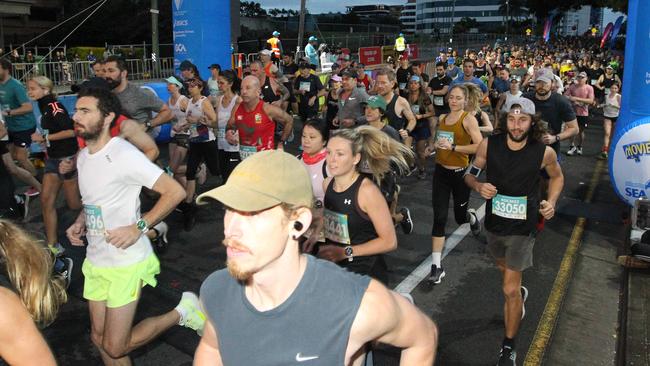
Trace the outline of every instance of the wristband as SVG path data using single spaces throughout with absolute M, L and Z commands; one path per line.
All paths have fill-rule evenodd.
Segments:
M 451 147 L 451 149 L 454 153 L 456 149 L 456 144 L 452 144 Z
M 559 134 L 554 136 L 556 137 L 555 138 L 556 142 L 560 142 L 561 139 L 560 138 Z

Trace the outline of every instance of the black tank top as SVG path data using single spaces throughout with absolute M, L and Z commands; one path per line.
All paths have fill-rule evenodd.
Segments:
M 266 77 L 265 83 L 262 87 L 262 97 L 263 101 L 267 103 L 271 103 L 280 99 L 280 95 L 279 97 L 273 90 L 269 77 Z
M 365 177 L 360 175 L 354 183 L 346 190 L 342 192 L 335 192 L 333 186 L 333 179 L 329 184 L 325 192 L 324 203 L 325 236 L 327 244 L 352 245 L 362 244 L 378 237 L 373 224 L 367 214 L 362 211 L 358 204 L 358 197 L 359 189 Z M 386 265 L 381 255 L 370 255 L 372 256 L 354 257 L 352 263 L 346 259 L 337 263 L 352 272 L 373 276 L 385 284 L 387 281 L 385 270 Z
M 396 102 L 399 96 L 396 92 L 390 102 L 387 105 L 386 112 L 385 114 L 388 119 L 390 126 L 394 128 L 398 131 L 405 128 L 406 120 L 404 117 L 398 117 L 395 111 Z
M 517 151 L 511 150 L 507 145 L 507 133 L 488 136 L 487 164 L 486 169 L 487 181 L 496 187 L 498 194 L 486 203 L 486 214 L 485 225 L 487 230 L 497 235 L 528 235 L 535 230 L 539 205 L 539 184 L 540 176 L 539 172 L 546 148 L 544 144 L 529 138 L 525 147 Z
M 616 79 L 615 78 L 615 74 L 612 75 L 612 78 L 608 78 L 606 74 L 604 75 L 603 76 L 603 86 L 606 88 L 611 88 L 611 86 L 615 83 Z
M 486 63 L 482 66 L 478 66 L 478 64 L 475 65 L 474 70 L 474 76 L 479 78 L 488 74 L 487 67 L 487 63 Z

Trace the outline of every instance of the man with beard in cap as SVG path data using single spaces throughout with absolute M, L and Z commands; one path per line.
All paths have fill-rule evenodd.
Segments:
M 503 277 L 502 286 L 505 303 L 504 309 L 505 335 L 499 357 L 498 365 L 516 365 L 515 337 L 525 314 L 524 303 L 528 295 L 528 290 L 522 286 L 522 272 L 533 265 L 533 247 L 535 242 L 537 214 L 541 215 L 547 220 L 554 216 L 556 203 L 562 190 L 564 179 L 555 151 L 542 141 L 544 131 L 540 123 L 540 115 L 536 113 L 534 102 L 525 98 L 512 98 L 506 105 L 507 114 L 503 114 L 499 126 L 505 126 L 506 132 L 490 136 L 480 143 L 474 160 L 465 173 L 465 181 L 469 187 L 476 191 L 487 201 L 485 223 L 488 250 L 493 257 Z M 540 169 L 544 170 L 549 177 L 548 199 L 540 198 Z M 486 170 L 486 183 L 476 180 L 484 169 Z

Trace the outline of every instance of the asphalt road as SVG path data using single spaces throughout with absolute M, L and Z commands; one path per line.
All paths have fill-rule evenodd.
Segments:
M 432 287 L 426 280 L 420 283 L 410 282 L 415 303 L 438 324 L 440 331 L 437 365 L 495 365 L 503 335 L 503 301 L 500 275 L 486 251 L 484 233 L 477 237 L 461 235 L 468 230 L 455 224 L 451 212 L 447 232 L 455 234 L 457 244 L 442 261 L 447 274 L 441 284 Z M 599 154 L 602 130 L 599 122 L 588 130 L 584 157 L 564 157 L 565 187 L 557 208 L 558 214 L 538 236 L 534 251 L 534 267 L 524 272 L 524 285 L 531 291 L 526 306 L 526 316 L 516 341 L 520 361 L 524 358 L 536 330 L 578 216 L 585 215 L 598 219 L 598 224 L 584 228 L 587 234 L 594 230 L 605 237 L 620 238 L 622 234 L 621 215 L 625 208 L 614 196 L 605 175 L 598 177 L 594 205 L 583 203 Z M 173 309 L 184 290 L 198 291 L 201 283 L 211 272 L 224 267 L 226 255 L 221 243 L 223 228 L 223 210 L 218 203 L 199 208 L 196 227 L 190 232 L 183 232 L 181 215 L 173 212 L 167 220 L 171 228 L 169 236 L 170 246 L 167 252 L 160 256 L 162 271 L 158 278 L 159 287 L 144 289 L 136 320 Z M 400 203 L 411 209 L 415 227 L 412 235 L 404 235 L 398 230 L 399 249 L 387 255 L 390 272 L 390 288 L 398 286 L 430 255 L 432 218 L 431 193 L 433 163 L 429 162 L 427 180 L 418 180 L 415 176 L 402 179 Z M 85 250 L 64 243 L 76 264 L 69 302 L 63 306 L 58 321 L 43 331 L 61 365 L 90 365 L 101 364 L 98 354 L 90 342 L 87 306 L 81 297 L 83 279 L 79 270 Z M 180 327 L 175 327 L 147 346 L 132 353 L 136 365 L 190 365 L 199 338 L 194 332 Z M 376 365 L 397 365 L 399 358 L 399 350 L 381 348 L 377 353 Z M 30 229 L 43 232 L 38 203 L 34 201 L 28 225 Z M 64 230 L 73 220 L 72 213 L 59 209 L 61 239 L 65 238 Z M 472 192 L 470 207 L 479 208 L 485 201 Z M 219 178 L 210 178 L 201 190 L 210 189 L 219 183 Z

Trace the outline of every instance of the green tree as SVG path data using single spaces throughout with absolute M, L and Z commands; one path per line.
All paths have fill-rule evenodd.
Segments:
M 454 33 L 456 34 L 465 33 L 469 31 L 470 29 L 479 27 L 479 25 L 478 21 L 474 18 L 466 17 L 462 17 L 461 20 L 454 25 Z
M 252 1 L 241 1 L 240 6 L 240 15 L 247 17 L 262 17 L 267 16 L 267 12 L 263 9 L 259 3 Z

